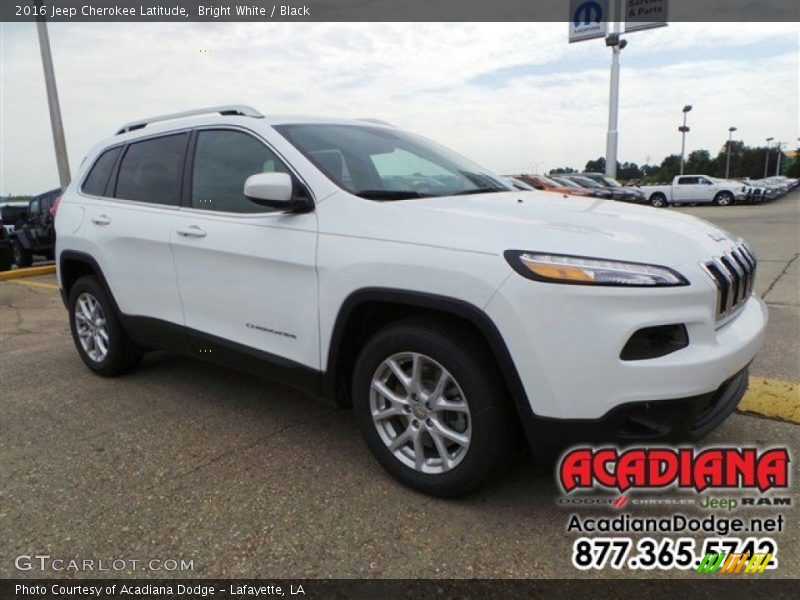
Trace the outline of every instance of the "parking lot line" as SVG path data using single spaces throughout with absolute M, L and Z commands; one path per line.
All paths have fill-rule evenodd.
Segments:
M 55 265 L 44 265 L 46 266 L 41 266 L 26 268 L 15 269 L 10 271 L 0 272 L 0 281 L 13 280 L 21 278 L 43 275 L 55 273 Z
M 769 418 L 800 424 L 800 383 L 781 380 L 757 377 L 750 377 L 749 386 L 746 394 L 740 403 L 739 408 L 740 412 L 752 413 Z
M 57 290 L 59 285 L 54 284 L 26 281 L 14 280 L 10 280 L 9 283 L 26 286 L 53 289 Z

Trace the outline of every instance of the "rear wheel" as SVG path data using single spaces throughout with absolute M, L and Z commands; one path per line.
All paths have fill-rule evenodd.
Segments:
M 12 243 L 12 249 L 14 261 L 18 267 L 23 268 L 31 266 L 33 262 L 31 253 L 25 249 L 19 241 L 15 240 Z
M 121 325 L 109 296 L 97 280 L 91 276 L 83 276 L 71 288 L 68 302 L 72 337 L 79 354 L 88 368 L 99 375 L 112 376 L 124 373 L 135 367 L 141 359 L 142 351 L 127 335 Z
M 667 207 L 667 201 L 666 196 L 662 193 L 654 193 L 650 198 L 650 205 L 657 208 Z
M 728 206 L 733 204 L 734 198 L 732 192 L 722 191 L 717 194 L 714 199 L 714 203 L 718 206 Z
M 478 346 L 477 340 L 457 327 L 444 327 L 431 321 L 409 320 L 389 326 L 375 334 L 363 348 L 356 364 L 353 380 L 353 403 L 359 426 L 368 446 L 382 466 L 399 481 L 421 492 L 442 497 L 458 497 L 475 489 L 508 458 L 513 438 L 513 419 L 505 388 L 492 361 Z

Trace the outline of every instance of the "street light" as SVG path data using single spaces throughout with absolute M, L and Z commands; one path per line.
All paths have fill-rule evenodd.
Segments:
M 776 176 L 780 176 L 780 167 L 782 152 L 781 147 L 785 145 L 785 143 L 779 141 L 775 144 L 777 144 L 777 155 L 778 153 L 777 159 L 776 172 Z
M 690 128 L 686 125 L 687 119 L 687 113 L 692 110 L 692 105 L 685 105 L 682 110 L 683 114 L 683 126 L 679 127 L 679 130 L 682 134 L 682 147 L 681 151 L 680 172 L 681 176 L 684 172 L 685 156 L 685 139 L 686 133 L 690 132 Z
M 729 178 L 730 164 L 731 147 L 732 141 L 732 133 L 738 129 L 732 126 L 728 128 L 729 134 L 729 138 L 727 146 L 727 154 L 726 167 L 725 178 L 727 179 Z
M 764 178 L 768 177 L 767 176 L 768 170 L 769 155 L 770 147 L 770 142 L 775 139 L 773 138 L 775 137 L 768 137 L 770 138 L 766 138 L 767 146 L 766 156 L 765 161 Z

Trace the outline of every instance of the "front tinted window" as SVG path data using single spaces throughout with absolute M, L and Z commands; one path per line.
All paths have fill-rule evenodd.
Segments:
M 198 132 L 193 169 L 191 203 L 192 207 L 227 212 L 266 212 L 270 209 L 247 200 L 243 193 L 245 180 L 251 175 L 266 172 L 289 172 L 275 154 L 261 142 L 249 135 L 241 132 L 229 130 L 210 130 Z
M 112 148 L 101 154 L 94 164 L 84 182 L 82 189 L 83 193 L 99 196 L 104 195 L 106 187 L 114 165 L 118 156 L 122 149 L 121 145 L 120 147 Z
M 120 165 L 115 197 L 122 199 L 169 205 L 178 205 L 183 168 L 184 155 L 188 134 L 178 134 L 132 143 L 127 149 Z
M 497 177 L 460 156 L 425 139 L 396 129 L 354 125 L 322 124 L 296 124 L 275 127 L 279 132 L 340 187 L 366 198 L 385 200 L 509 190 L 510 186 Z

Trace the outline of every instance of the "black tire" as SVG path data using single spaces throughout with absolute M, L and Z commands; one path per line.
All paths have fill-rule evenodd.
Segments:
M 139 346 L 128 337 L 121 324 L 109 295 L 101 284 L 92 276 L 85 276 L 78 279 L 73 285 L 69 295 L 68 304 L 70 327 L 74 343 L 82 360 L 89 369 L 98 375 L 111 377 L 125 373 L 137 366 L 142 357 L 142 351 Z M 78 300 L 83 294 L 87 294 L 95 299 L 99 305 L 105 318 L 105 330 L 108 336 L 107 347 L 107 352 L 102 360 L 94 360 L 82 346 L 78 334 L 75 314 Z
M 728 206 L 734 204 L 734 197 L 732 193 L 727 191 L 722 191 L 717 194 L 714 199 L 714 204 L 717 206 Z
M 656 208 L 663 208 L 668 206 L 667 197 L 662 193 L 653 193 L 649 199 L 650 205 Z
M 353 405 L 359 427 L 368 446 L 381 465 L 395 478 L 409 487 L 429 495 L 451 498 L 462 496 L 478 488 L 490 475 L 498 472 L 508 463 L 513 451 L 516 431 L 514 411 L 505 386 L 492 359 L 469 332 L 455 325 L 443 325 L 428 319 L 409 319 L 388 326 L 377 333 L 364 345 L 356 362 L 353 377 Z M 411 352 L 425 355 L 447 370 L 460 388 L 469 409 L 471 425 L 470 441 L 459 462 L 449 470 L 437 474 L 425 473 L 405 464 L 390 451 L 373 421 L 370 400 L 373 377 L 386 359 L 398 354 Z M 408 420 L 399 429 L 412 427 L 413 413 L 403 418 Z M 426 452 L 433 453 L 431 434 L 421 434 L 428 435 Z
M 30 267 L 34 261 L 31 253 L 23 247 L 19 241 L 15 240 L 12 243 L 12 251 L 15 264 L 20 268 Z
M 13 254 L 12 249 L 10 244 L 3 243 L 0 246 L 0 272 L 11 270 L 13 263 Z

